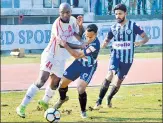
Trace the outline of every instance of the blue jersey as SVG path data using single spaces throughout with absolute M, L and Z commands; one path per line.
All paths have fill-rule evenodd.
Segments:
M 95 65 L 97 61 L 96 61 L 100 48 L 100 43 L 97 37 L 96 38 L 96 39 L 83 49 L 85 57 L 83 58 L 76 59 L 80 62 L 81 62 L 84 67 L 90 67 L 94 65 L 94 63 Z M 85 52 L 88 50 L 92 52 L 89 53 Z
M 90 82 L 93 75 L 96 70 L 97 66 L 97 61 L 96 61 L 100 48 L 100 43 L 97 37 L 95 40 L 83 49 L 85 57 L 83 58 L 76 59 L 65 71 L 63 76 L 68 79 L 73 81 L 77 79 L 78 77 L 88 83 Z M 89 53 L 87 51 L 88 49 Z
M 111 26 L 111 27 L 108 32 L 107 37 L 108 39 L 112 39 L 113 37 L 111 55 L 116 57 L 116 58 L 120 59 L 121 62 L 127 63 L 131 63 L 133 62 L 134 50 L 134 45 L 135 39 L 137 34 L 141 35 L 144 31 L 138 26 L 137 26 L 135 22 L 131 21 L 128 21 L 125 25 L 121 27 L 119 23 L 114 24 L 116 25 Z

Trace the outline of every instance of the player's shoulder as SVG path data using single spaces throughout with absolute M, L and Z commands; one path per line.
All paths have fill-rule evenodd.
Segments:
M 112 28 L 117 26 L 117 23 L 113 23 L 111 26 Z
M 95 47 L 99 47 L 100 46 L 100 42 L 97 36 L 96 38 L 90 45 Z
M 112 30 L 116 29 L 117 23 L 115 23 L 110 26 L 110 30 Z
M 100 43 L 99 39 L 97 38 L 99 37 L 96 37 L 95 41 L 98 45 Z
M 134 30 L 136 28 L 140 28 L 142 30 L 141 26 L 136 22 L 135 21 L 131 21 L 131 25 L 132 23 L 133 25 Z
M 132 20 L 128 20 L 129 22 L 127 23 L 132 24 L 134 25 L 132 26 L 139 26 L 136 22 Z
M 59 16 L 53 23 L 53 25 L 57 25 L 60 19 L 59 20 Z
M 70 19 L 75 20 L 77 19 L 73 16 L 70 16 Z
M 139 27 L 141 26 L 137 23 L 133 21 L 133 26 L 135 26 Z
M 75 23 L 76 23 L 76 18 L 72 16 L 70 18 L 70 22 Z

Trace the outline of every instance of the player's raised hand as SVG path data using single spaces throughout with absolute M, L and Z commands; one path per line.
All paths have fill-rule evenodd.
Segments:
M 77 18 L 77 22 L 78 26 L 82 26 L 83 24 L 83 16 L 79 15 Z

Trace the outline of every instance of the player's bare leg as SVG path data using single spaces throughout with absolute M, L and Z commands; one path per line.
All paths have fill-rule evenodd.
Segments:
M 121 83 L 124 81 L 120 79 L 119 78 L 117 74 L 116 74 L 113 79 L 113 86 L 110 92 L 110 93 L 107 98 L 107 105 L 110 109 L 112 106 L 112 105 L 111 101 L 113 97 L 118 91 L 120 89 Z
M 111 82 L 113 78 L 113 75 L 116 73 L 114 71 L 110 70 L 110 72 L 109 70 L 105 79 L 102 84 L 99 95 L 98 99 L 95 106 L 94 107 L 95 110 L 97 110 L 101 108 L 102 101 L 107 92 Z
M 81 117 L 83 118 L 87 118 L 86 110 L 87 98 L 87 92 L 86 94 L 85 90 L 87 86 L 89 84 L 84 81 L 85 80 L 79 79 L 78 83 L 77 84 L 77 88 L 79 95 L 79 99 L 81 110 Z
M 56 90 L 58 88 L 60 80 L 62 79 L 58 77 L 54 74 L 51 74 L 50 77 L 50 81 L 49 85 L 47 85 L 44 96 L 43 96 L 42 100 L 39 100 L 38 102 L 39 106 L 45 110 L 49 109 L 48 108 L 48 103 L 53 96 L 54 96 L 54 90 Z
M 44 85 L 47 80 L 48 80 L 50 73 L 45 71 L 40 71 L 39 76 L 36 82 L 29 87 L 27 91 L 25 96 L 24 97 L 24 98 L 21 103 L 16 109 L 17 114 L 21 117 L 24 118 L 25 118 L 25 111 L 27 104 L 29 104 L 32 99 L 40 88 Z
M 59 88 L 60 99 L 57 101 L 54 107 L 55 108 L 57 109 L 61 107 L 63 103 L 69 100 L 69 98 L 70 97 L 66 96 L 67 90 L 68 92 L 68 87 L 69 83 L 70 83 L 73 81 L 66 78 L 64 76 L 61 81 L 61 84 Z

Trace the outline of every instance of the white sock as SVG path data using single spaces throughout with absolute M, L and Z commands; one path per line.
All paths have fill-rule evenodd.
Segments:
M 49 85 L 46 87 L 45 94 L 42 100 L 46 103 L 48 103 L 51 98 L 52 98 L 54 94 L 54 89 L 53 91 Z
M 30 103 L 30 102 L 35 95 L 36 93 L 39 89 L 35 84 L 32 84 L 28 89 L 24 98 L 21 103 L 22 106 L 25 106 Z

